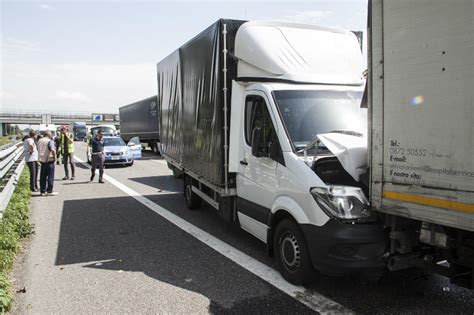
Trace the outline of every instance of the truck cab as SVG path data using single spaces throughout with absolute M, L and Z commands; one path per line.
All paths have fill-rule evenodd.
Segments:
M 326 274 L 340 274 L 356 268 L 365 269 L 383 267 L 382 257 L 386 248 L 385 233 L 369 209 L 366 183 L 361 180 L 366 171 L 366 138 L 365 134 L 367 110 L 360 108 L 363 91 L 361 86 L 309 85 L 278 83 L 238 83 L 234 82 L 233 93 L 229 171 L 236 173 L 236 208 L 238 220 L 242 228 L 266 243 L 277 256 L 281 271 L 291 282 L 303 282 L 311 277 L 307 274 L 286 272 L 298 269 L 299 265 L 311 262 L 311 267 Z
M 69 130 L 72 131 L 74 141 L 83 141 L 87 136 L 87 127 L 85 122 L 73 122 L 70 126 Z
M 359 44 L 354 33 L 311 26 L 249 22 L 240 27 L 236 37 L 236 55 L 239 59 L 238 72 L 244 79 L 234 82 L 232 89 L 232 102 L 229 171 L 236 173 L 237 214 L 241 227 L 265 242 L 275 253 L 280 270 L 285 277 L 292 282 L 303 283 L 310 276 L 303 271 L 313 269 L 329 274 L 338 274 L 350 271 L 383 267 L 382 258 L 386 250 L 386 235 L 382 226 L 372 212 L 368 201 L 367 162 L 367 109 L 361 107 L 365 83 L 363 61 Z M 249 47 L 266 47 L 262 54 L 250 53 Z M 250 82 L 257 78 L 268 82 Z

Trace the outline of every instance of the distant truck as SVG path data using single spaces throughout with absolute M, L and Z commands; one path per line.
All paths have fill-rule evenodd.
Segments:
M 370 29 L 369 62 L 370 91 L 369 96 L 371 179 L 370 199 L 373 210 L 383 213 L 385 223 L 390 233 L 390 259 L 388 265 L 390 270 L 418 267 L 448 276 L 454 284 L 474 289 L 474 105 L 474 61 L 473 57 L 474 37 L 473 0 L 423 2 L 419 1 L 373 0 L 369 12 Z
M 70 124 L 69 129 L 72 133 L 74 138 L 74 141 L 83 141 L 87 136 L 87 127 L 86 122 L 72 122 L 74 123 Z
M 199 208 L 203 200 L 214 207 L 225 220 L 233 222 L 266 244 L 269 253 L 275 256 L 279 272 L 290 282 L 299 284 L 311 282 L 319 272 L 330 274 L 341 274 L 385 269 L 384 259 L 389 238 L 379 219 L 371 212 L 368 200 L 367 147 L 367 110 L 361 107 L 365 82 L 363 74 L 365 66 L 358 40 L 352 32 L 315 26 L 277 22 L 249 22 L 221 19 L 196 36 L 157 64 L 161 152 L 176 177 L 183 177 L 186 205 L 191 209 Z
M 133 138 L 138 137 L 141 143 L 146 143 L 152 150 L 155 154 L 159 154 L 159 113 L 158 109 L 157 96 L 153 96 L 148 98 L 119 108 L 120 124 L 120 135 L 125 142 L 129 141 Z

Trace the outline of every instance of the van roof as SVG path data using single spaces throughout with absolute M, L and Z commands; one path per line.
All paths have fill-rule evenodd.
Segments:
M 238 59 L 238 75 L 240 79 L 251 78 L 260 78 L 305 83 L 356 85 L 361 85 L 363 81 L 364 62 L 359 42 L 355 34 L 349 31 L 318 26 L 283 22 L 252 21 L 244 23 L 237 32 L 235 43 L 235 54 Z

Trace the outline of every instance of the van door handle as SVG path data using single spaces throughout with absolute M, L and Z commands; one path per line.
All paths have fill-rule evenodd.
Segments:
M 241 159 L 240 164 L 246 166 L 248 165 L 248 162 L 244 160 L 242 160 Z

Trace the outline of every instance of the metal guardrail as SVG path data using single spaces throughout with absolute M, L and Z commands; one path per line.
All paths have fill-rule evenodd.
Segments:
M 25 164 L 23 157 L 23 146 L 21 141 L 3 146 L 0 149 L 0 181 L 1 179 L 0 188 L 0 220 L 2 217 L 4 211 L 7 207 L 14 190 Z

